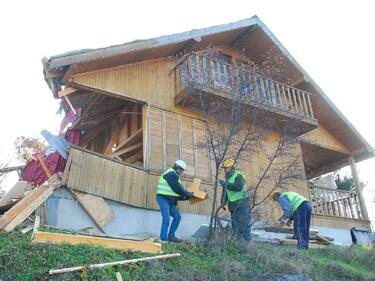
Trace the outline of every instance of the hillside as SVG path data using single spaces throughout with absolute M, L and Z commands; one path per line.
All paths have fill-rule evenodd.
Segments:
M 86 270 L 80 273 L 73 273 L 51 277 L 47 272 L 53 268 L 60 268 L 106 262 L 150 256 L 142 253 L 133 253 L 81 245 L 80 246 L 43 244 L 34 246 L 30 241 L 30 234 L 23 235 L 16 229 L 14 232 L 0 234 L 0 280 L 4 281 L 13 280 L 116 280 L 115 273 L 120 271 L 124 280 L 196 280 L 277 280 L 270 278 L 281 274 L 310 276 L 314 280 L 375 280 L 375 252 L 358 246 L 346 248 L 333 246 L 322 249 L 312 249 L 308 251 L 300 251 L 292 247 L 253 242 L 244 244 L 218 241 L 209 245 L 205 244 L 163 244 L 165 253 L 181 253 L 181 257 L 177 257 L 159 261 L 114 267 L 98 270 Z

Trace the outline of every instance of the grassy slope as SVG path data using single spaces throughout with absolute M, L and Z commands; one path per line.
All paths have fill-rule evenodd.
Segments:
M 52 268 L 60 268 L 149 256 L 141 253 L 132 253 L 86 246 L 54 245 L 43 244 L 35 245 L 30 244 L 30 234 L 22 235 L 18 230 L 8 234 L 0 234 L 0 280 L 115 280 L 115 272 L 119 270 L 125 280 L 260 280 L 264 277 L 278 273 L 299 274 L 309 275 L 315 280 L 364 280 L 368 278 L 375 278 L 375 252 L 359 247 L 342 248 L 338 247 L 300 251 L 291 247 L 255 243 L 239 244 L 235 245 L 229 242 L 206 245 L 189 245 L 166 244 L 162 246 L 166 253 L 180 252 L 183 256 L 162 261 L 156 261 L 145 264 L 138 264 L 91 271 L 87 270 L 79 274 L 74 273 L 50 277 L 47 272 Z

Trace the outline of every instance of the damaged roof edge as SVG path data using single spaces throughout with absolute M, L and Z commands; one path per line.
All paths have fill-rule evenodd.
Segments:
M 228 24 L 224 24 L 206 28 L 192 30 L 190 31 L 143 40 L 140 40 L 118 45 L 91 50 L 74 51 L 50 57 L 49 62 L 50 63 L 49 68 L 54 69 L 68 65 L 73 64 L 114 56 L 123 53 L 142 50 L 185 41 L 199 37 L 207 36 L 213 34 L 232 30 L 245 27 L 249 27 L 258 23 L 259 20 L 257 16 L 253 16 L 253 17 Z

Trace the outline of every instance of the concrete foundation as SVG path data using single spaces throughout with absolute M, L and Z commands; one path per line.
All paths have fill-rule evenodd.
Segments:
M 107 203 L 112 210 L 114 217 L 104 228 L 107 234 L 126 234 L 131 235 L 147 233 L 155 237 L 159 237 L 161 224 L 161 216 L 159 211 L 144 209 L 105 199 Z M 77 201 L 73 197 L 66 188 L 60 188 L 54 192 L 52 196 L 47 201 L 47 210 L 46 221 L 48 225 L 66 229 L 76 230 L 92 226 L 97 233 L 99 230 L 91 219 Z M 209 216 L 182 213 L 182 219 L 179 227 L 176 233 L 176 236 L 185 240 L 190 239 L 195 232 L 199 229 L 202 224 L 209 224 Z
M 161 224 L 161 216 L 159 211 L 144 209 L 105 199 L 112 210 L 114 217 L 104 228 L 107 234 L 125 234 L 129 235 L 144 234 L 149 234 L 155 237 L 159 237 Z M 88 227 L 93 227 L 94 231 L 99 232 L 99 230 L 85 211 L 66 188 L 60 188 L 47 200 L 46 224 L 65 229 L 76 230 Z M 177 231 L 176 236 L 185 240 L 191 239 L 194 233 L 203 225 L 209 225 L 209 217 L 204 215 L 186 214 L 182 213 L 182 219 L 179 227 Z M 334 238 L 334 243 L 340 245 L 352 245 L 352 240 L 350 230 L 316 226 L 312 225 L 312 228 L 319 230 L 319 234 Z M 286 234 L 266 232 L 261 230 L 257 230 L 253 232 L 261 238 L 285 238 Z

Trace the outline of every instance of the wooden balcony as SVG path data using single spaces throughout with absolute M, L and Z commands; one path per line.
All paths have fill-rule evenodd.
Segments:
M 277 119 L 281 119 L 292 118 L 301 124 L 301 134 L 317 127 L 317 122 L 314 116 L 311 101 L 311 93 L 306 92 L 289 86 L 285 84 L 254 74 L 248 70 L 214 59 L 209 59 L 200 55 L 191 55 L 175 69 L 176 86 L 175 101 L 175 105 L 191 104 L 192 91 L 197 94 L 198 92 L 223 98 L 231 98 L 237 93 L 245 103 L 254 108 L 263 108 L 267 112 L 273 113 Z M 190 101 L 186 102 L 190 97 Z
M 321 187 L 310 185 L 310 194 L 313 211 L 313 214 L 338 217 L 352 219 L 357 219 L 364 220 L 363 210 L 357 193 L 354 191 L 346 191 Z

